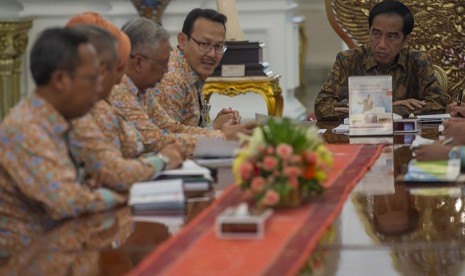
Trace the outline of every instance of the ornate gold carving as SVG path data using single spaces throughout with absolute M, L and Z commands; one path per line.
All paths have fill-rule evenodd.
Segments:
M 203 93 L 206 101 L 209 102 L 210 96 L 214 93 L 231 97 L 252 92 L 259 94 L 265 99 L 269 115 L 278 116 L 282 116 L 283 106 L 282 90 L 279 85 L 279 76 L 275 76 L 271 77 L 253 77 L 233 78 L 213 77 L 207 79 L 203 89 Z
M 410 8 L 415 17 L 415 26 L 409 43 L 413 48 L 425 51 L 431 56 L 433 64 L 437 65 L 444 69 L 447 74 L 449 81 L 449 89 L 448 93 L 455 99 L 459 91 L 465 88 L 465 41 L 465 3 L 461 0 L 431 0 L 427 1 L 415 0 L 407 0 L 401 1 Z M 337 33 L 351 49 L 358 44 L 367 44 L 369 40 L 368 35 L 368 15 L 371 8 L 381 0 L 325 0 L 327 15 L 330 23 Z
M 6 115 L 10 108 L 14 106 L 21 99 L 21 84 L 22 62 L 23 54 L 26 49 L 28 41 L 27 31 L 32 27 L 33 18 L 29 17 L 27 18 L 22 18 L 5 21 L 0 21 L 0 103 L 0 120 Z

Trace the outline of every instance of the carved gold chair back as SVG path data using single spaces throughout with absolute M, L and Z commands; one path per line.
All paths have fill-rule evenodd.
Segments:
M 465 6 L 463 0 L 433 0 L 429 1 L 419 0 L 403 0 L 402 2 L 410 8 L 415 18 L 415 26 L 409 43 L 410 47 L 427 52 L 431 56 L 440 84 L 449 89 L 444 90 L 455 100 L 459 91 L 465 89 Z M 373 6 L 383 0 L 325 0 L 327 16 L 332 27 L 350 48 L 360 44 L 368 44 L 368 18 L 369 12 Z

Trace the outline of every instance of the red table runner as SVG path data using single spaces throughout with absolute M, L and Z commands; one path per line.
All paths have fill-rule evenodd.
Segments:
M 215 229 L 215 219 L 227 207 L 234 206 L 243 201 L 242 191 L 234 184 L 230 187 L 208 208 L 192 221 L 179 233 L 167 241 L 153 252 L 135 269 L 131 271 L 132 275 L 270 275 L 296 275 L 308 259 L 326 230 L 338 216 L 350 192 L 378 157 L 382 146 L 372 145 L 328 145 L 329 150 L 333 153 L 334 164 L 328 180 L 329 188 L 323 195 L 300 207 L 291 209 L 275 211 L 266 225 L 264 238 L 256 240 L 224 240 L 216 238 Z

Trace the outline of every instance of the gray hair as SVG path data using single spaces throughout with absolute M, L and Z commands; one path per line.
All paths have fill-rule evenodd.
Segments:
M 117 46 L 118 42 L 112 34 L 106 30 L 100 27 L 95 25 L 83 24 L 79 24 L 71 28 L 77 31 L 86 36 L 87 36 L 90 42 L 95 48 L 99 57 L 100 61 L 107 66 L 110 70 L 115 68 L 117 64 L 118 60 Z
M 159 42 L 169 40 L 169 34 L 163 27 L 151 20 L 141 17 L 129 21 L 122 27 L 122 31 L 126 33 L 130 39 L 131 45 L 131 55 L 139 53 L 143 50 L 147 48 L 152 48 L 157 47 Z

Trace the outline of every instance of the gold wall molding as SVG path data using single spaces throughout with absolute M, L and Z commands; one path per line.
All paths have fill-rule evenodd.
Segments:
M 32 17 L 23 17 L 25 18 L 4 19 L 0 18 L 0 120 L 2 120 L 8 112 L 10 108 L 14 106 L 21 98 L 21 83 L 22 69 L 23 55 L 26 49 L 28 42 L 28 31 L 32 26 L 34 18 Z
M 264 98 L 267 106 L 268 115 L 277 116 L 281 117 L 283 110 L 283 102 L 282 91 L 279 82 L 279 75 L 276 75 L 268 77 L 212 77 L 208 78 L 203 88 L 204 99 L 209 103 L 210 96 L 214 93 L 231 97 L 252 92 L 259 94 Z

